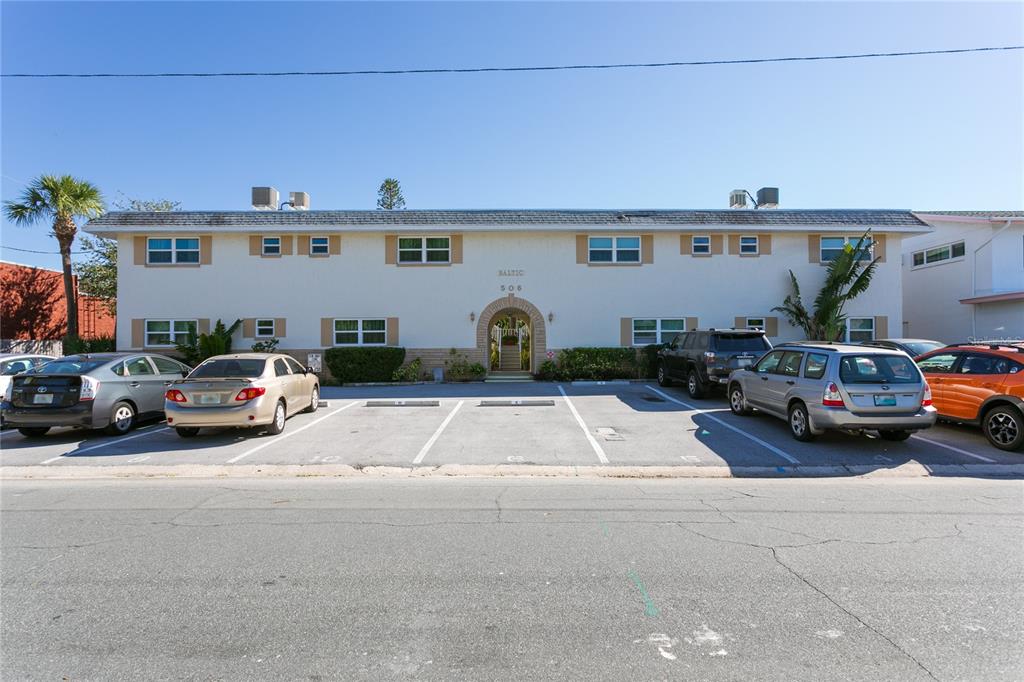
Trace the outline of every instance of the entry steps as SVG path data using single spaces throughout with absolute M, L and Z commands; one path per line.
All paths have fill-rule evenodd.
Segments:
M 485 383 L 510 383 L 533 382 L 533 377 L 529 372 L 521 371 L 491 371 L 485 379 Z

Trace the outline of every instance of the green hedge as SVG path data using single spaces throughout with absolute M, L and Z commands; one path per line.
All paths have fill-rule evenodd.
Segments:
M 406 352 L 404 348 L 396 347 L 348 347 L 325 349 L 324 362 L 334 378 L 343 383 L 378 382 L 392 382 L 395 371 L 399 369 L 404 362 Z
M 88 353 L 112 352 L 116 351 L 116 343 L 114 337 L 110 336 L 101 336 L 89 339 L 85 339 L 74 336 L 65 336 L 62 341 L 62 352 L 65 356 Z
M 658 353 L 661 349 L 665 348 L 667 344 L 651 344 L 643 347 L 640 351 L 640 362 L 641 378 L 652 379 L 657 379 L 657 370 L 659 362 Z
M 641 368 L 636 350 L 632 348 L 611 347 L 607 348 L 595 347 L 582 347 L 561 350 L 557 357 L 557 362 L 547 361 L 543 362 L 537 371 L 537 377 L 543 380 L 572 381 L 577 380 L 594 380 L 598 381 L 618 379 L 630 379 L 637 378 Z

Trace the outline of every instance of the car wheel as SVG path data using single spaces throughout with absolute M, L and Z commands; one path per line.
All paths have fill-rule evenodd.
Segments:
M 198 434 L 200 429 L 197 427 L 176 427 L 175 431 L 179 437 L 184 438 L 190 438 L 194 437 Z
M 104 431 L 111 435 L 123 435 L 129 432 L 135 424 L 136 416 L 135 410 L 130 403 L 119 401 L 112 408 L 110 422 Z
M 883 430 L 878 432 L 882 439 L 889 441 L 905 441 L 911 436 L 911 432 L 906 430 Z
M 23 427 L 18 429 L 19 432 L 26 437 L 31 438 L 41 437 L 47 433 L 50 429 L 50 427 Z
M 671 386 L 672 382 L 667 373 L 666 368 L 664 363 L 660 363 L 657 370 L 657 381 L 659 386 L 666 387 Z
M 729 402 L 731 411 L 736 415 L 745 416 L 750 414 L 750 409 L 745 406 L 744 395 L 741 387 L 737 384 L 733 384 L 729 390 Z
M 286 409 L 284 401 L 279 401 L 275 408 L 273 420 L 266 430 L 271 435 L 278 435 L 284 430 L 286 418 Z
M 1007 405 L 1000 405 L 987 412 L 984 418 L 983 425 L 984 434 L 991 444 L 1000 449 L 1008 451 L 1020 450 L 1024 444 L 1024 418 L 1019 410 Z
M 699 399 L 703 398 L 705 394 L 705 390 L 697 374 L 696 370 L 691 369 L 688 376 L 687 383 L 687 390 L 690 397 L 695 399 Z
M 790 408 L 788 414 L 791 433 L 796 440 L 803 442 L 809 442 L 813 440 L 815 436 L 811 431 L 809 421 L 807 410 L 804 404 L 798 402 L 793 404 Z
M 311 399 L 310 406 L 304 411 L 308 413 L 312 413 L 316 412 L 319 406 L 319 400 L 320 400 L 318 387 L 314 387 L 311 395 Z

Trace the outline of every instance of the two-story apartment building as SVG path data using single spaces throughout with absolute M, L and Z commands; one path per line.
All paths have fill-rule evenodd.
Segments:
M 916 216 L 933 227 L 932 232 L 904 239 L 902 256 L 903 272 L 904 325 L 903 337 L 935 339 L 949 343 L 978 339 L 1024 339 L 1024 211 L 917 211 Z
M 679 331 L 699 327 L 763 327 L 774 341 L 803 337 L 773 310 L 790 292 L 790 270 L 796 274 L 809 305 L 823 281 L 827 261 L 870 229 L 880 265 L 870 290 L 849 305 L 849 336 L 853 341 L 886 336 L 902 328 L 902 305 L 899 255 L 902 238 L 929 230 L 912 212 L 896 210 L 729 210 L 435 210 L 217 211 L 158 213 L 112 212 L 87 224 L 86 231 L 119 241 L 118 345 L 125 349 L 166 349 L 191 330 L 206 331 L 215 320 L 243 320 L 236 349 L 272 336 L 301 362 L 331 346 L 396 345 L 406 347 L 408 361 L 420 356 L 426 368 L 442 366 L 450 348 L 493 369 L 533 369 L 559 349 L 577 346 L 639 346 L 668 340 Z

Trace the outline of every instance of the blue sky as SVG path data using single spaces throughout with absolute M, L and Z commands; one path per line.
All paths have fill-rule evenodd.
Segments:
M 782 207 L 856 207 L 935 209 L 1024 208 L 1024 52 L 829 62 L 587 72 L 256 79 L 64 80 L 2 81 L 2 198 L 16 198 L 25 181 L 42 173 L 70 173 L 96 182 L 108 197 L 174 198 L 186 209 L 247 209 L 251 185 L 308 191 L 314 208 L 373 208 L 377 185 L 386 175 L 400 178 L 409 208 L 724 208 L 733 188 L 780 187 Z M 2 72 L 92 71 L 287 70 L 500 66 L 721 59 L 1024 44 L 1024 10 L 1020 3 L 517 3 L 96 3 L 4 2 L 2 6 Z M 21 229 L 3 223 L 1 243 L 9 247 L 56 250 L 44 227 Z M 58 257 L 3 250 L 3 259 L 55 267 Z

